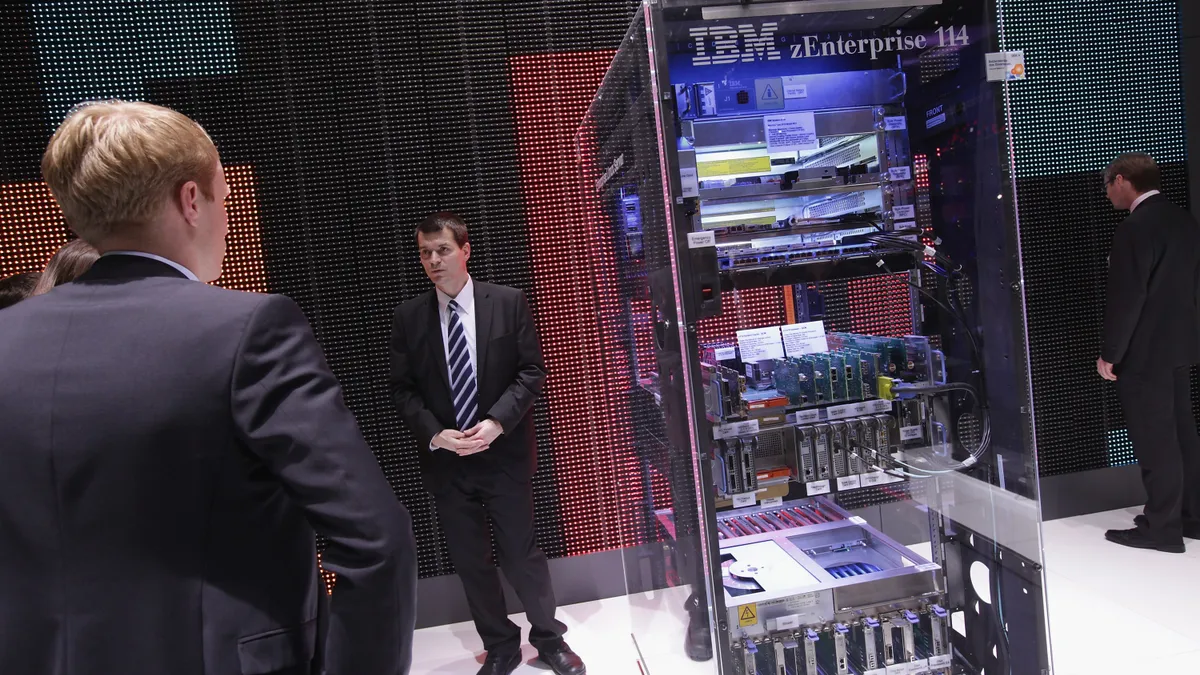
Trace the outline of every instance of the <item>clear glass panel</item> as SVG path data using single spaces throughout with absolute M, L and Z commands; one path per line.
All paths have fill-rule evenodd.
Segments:
M 605 339 L 604 366 L 627 371 L 635 450 L 622 474 L 632 634 L 647 673 L 820 674 L 1048 672 L 1037 478 L 1004 84 L 986 79 L 985 55 L 997 51 L 995 21 L 983 0 L 948 0 L 909 7 L 893 0 L 723 3 L 649 2 L 635 20 L 578 135 L 585 210 L 606 235 L 596 245 L 611 253 L 611 269 L 597 270 L 597 297 L 606 298 L 615 339 Z

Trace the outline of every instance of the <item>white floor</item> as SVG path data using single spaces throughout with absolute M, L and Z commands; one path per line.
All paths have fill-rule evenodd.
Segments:
M 1048 602 L 1055 675 L 1193 674 L 1200 671 L 1200 623 L 1195 612 L 1200 608 L 1200 541 L 1187 540 L 1188 553 L 1179 555 L 1129 549 L 1106 542 L 1102 536 L 1105 529 L 1131 527 L 1136 508 L 1044 523 Z M 560 608 L 560 618 L 571 628 L 566 640 L 584 659 L 591 675 L 640 675 L 630 631 L 663 635 L 662 640 L 638 640 L 649 662 L 658 665 L 652 675 L 712 675 L 713 665 L 691 663 L 681 653 L 683 624 L 670 609 L 682 604 L 681 588 L 634 598 L 615 598 Z M 482 661 L 482 646 L 470 623 L 419 630 L 412 672 L 416 675 L 474 675 Z M 547 675 L 550 671 L 536 659 L 536 653 L 526 644 L 526 664 L 516 669 L 518 675 Z M 523 614 L 513 618 L 528 633 Z

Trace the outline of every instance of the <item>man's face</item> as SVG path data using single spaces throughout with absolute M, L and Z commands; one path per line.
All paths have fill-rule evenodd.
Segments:
M 227 245 L 226 238 L 229 230 L 226 203 L 231 191 L 224 174 L 223 167 L 218 163 L 211 192 L 214 198 L 210 200 L 201 196 L 198 206 L 198 224 L 199 236 L 197 241 L 199 258 L 204 268 L 194 271 L 202 281 L 213 281 L 221 276 Z
M 1110 180 L 1106 180 L 1105 188 L 1107 197 L 1115 209 L 1120 210 L 1128 210 L 1137 196 L 1137 194 L 1132 185 L 1122 176 L 1118 174 Z
M 443 228 L 440 232 L 433 234 L 418 232 L 417 241 L 421 261 L 428 276 L 438 288 L 454 296 L 465 283 L 468 275 L 467 264 L 470 254 L 470 244 L 466 243 L 461 247 L 457 245 L 452 232 L 449 228 Z

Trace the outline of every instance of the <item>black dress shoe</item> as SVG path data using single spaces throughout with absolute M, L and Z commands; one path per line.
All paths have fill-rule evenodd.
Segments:
M 519 650 L 515 652 L 488 652 L 487 656 L 481 669 L 478 671 L 477 675 L 509 675 L 522 663 L 522 652 Z
M 556 675 L 586 675 L 586 668 L 580 657 L 571 650 L 564 641 L 557 649 L 550 651 L 540 651 L 539 655 L 542 661 L 547 664 Z
M 689 613 L 689 621 L 685 636 L 685 653 L 691 660 L 699 662 L 711 660 L 713 656 L 711 640 L 711 633 L 706 616 Z
M 1150 538 L 1140 530 L 1135 528 L 1127 530 L 1108 530 L 1105 534 L 1105 538 L 1109 541 L 1117 544 L 1134 548 L 1149 549 L 1170 553 L 1185 553 L 1185 548 L 1182 540 L 1176 543 L 1163 542 Z

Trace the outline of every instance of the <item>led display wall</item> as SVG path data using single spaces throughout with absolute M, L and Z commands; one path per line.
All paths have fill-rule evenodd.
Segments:
M 174 107 L 200 121 L 218 144 L 233 191 L 230 248 L 223 286 L 288 294 L 304 307 L 387 478 L 414 515 L 423 577 L 452 572 L 439 525 L 417 475 L 417 449 L 389 399 L 387 342 L 394 306 L 430 288 L 417 259 L 412 227 L 425 213 L 446 208 L 460 212 L 471 226 L 475 278 L 522 288 L 531 299 L 549 370 L 546 395 L 536 408 L 540 469 L 534 481 L 539 543 L 554 558 L 640 542 L 623 496 L 646 488 L 629 451 L 636 432 L 620 373 L 654 367 L 648 301 L 634 301 L 634 334 L 625 335 L 610 283 L 612 261 L 603 252 L 611 234 L 594 218 L 596 206 L 578 202 L 574 134 L 638 3 L 634 0 L 560 0 L 277 3 L 264 0 L 193 2 L 80 0 L 75 2 L 3 3 L 0 14 L 0 276 L 38 268 L 68 237 L 60 215 L 41 182 L 39 160 L 50 134 L 70 107 L 83 98 L 134 97 Z M 1051 473 L 1103 466 L 1129 457 L 1114 399 L 1089 372 L 1097 347 L 1104 253 L 1119 216 L 1105 209 L 1096 172 L 1117 149 L 1149 150 L 1168 163 L 1168 194 L 1184 199 L 1177 54 L 1171 51 L 1173 3 L 1158 0 L 1133 6 L 1102 0 L 1094 12 L 1067 14 L 1065 1 L 1003 0 L 1009 47 L 1027 49 L 1031 79 L 1012 87 L 1042 468 Z M 907 286 L 898 278 L 820 284 L 829 329 L 898 335 L 908 331 Z M 778 290 L 725 295 L 726 315 L 703 322 L 703 339 L 731 338 L 738 328 L 782 323 L 782 304 Z M 633 340 L 637 364 L 594 364 L 602 340 Z M 1118 35 L 1156 35 L 1117 47 Z
M 1125 214 L 1114 211 L 1105 197 L 1101 172 L 1119 152 L 1150 152 L 1164 169 L 1164 192 L 1178 204 L 1187 208 L 1186 125 L 1181 77 L 1179 6 L 1176 0 L 1150 0 L 1138 3 L 1104 0 L 1082 4 L 1065 0 L 1001 0 L 1005 49 L 1025 49 L 1029 79 L 1009 86 L 1032 368 L 1039 466 L 1042 475 L 1060 474 L 1134 462 L 1114 388 L 1094 372 L 1100 347 L 1108 252 L 1116 227 Z M 1200 388 L 1193 377 L 1193 401 L 1200 401 Z

